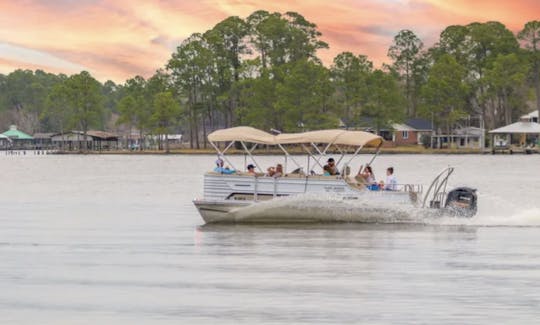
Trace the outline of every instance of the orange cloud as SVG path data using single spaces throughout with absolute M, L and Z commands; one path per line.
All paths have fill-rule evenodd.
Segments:
M 197 1 L 175 0 L 109 0 L 83 0 L 77 1 L 55 0 L 0 1 L 0 72 L 6 73 L 18 68 L 42 67 L 49 71 L 75 72 L 74 67 L 88 70 L 101 80 L 111 79 L 121 81 L 139 74 L 147 77 L 164 65 L 177 45 L 192 33 L 206 31 L 223 19 L 232 15 L 244 17 L 259 9 L 282 12 L 297 11 L 316 24 L 331 48 L 318 53 L 328 66 L 336 54 L 345 51 L 368 55 L 377 65 L 387 61 L 386 54 L 394 35 L 402 29 L 412 29 L 428 46 L 433 44 L 442 30 L 448 25 L 493 20 L 501 21 L 514 31 L 518 31 L 527 21 L 537 19 L 536 15 L 540 10 L 540 2 L 536 0 L 507 1 L 487 0 L 472 1 L 468 0 L 366 0 L 362 1 L 346 0 L 291 0 L 285 1 L 241 0 L 203 0 Z

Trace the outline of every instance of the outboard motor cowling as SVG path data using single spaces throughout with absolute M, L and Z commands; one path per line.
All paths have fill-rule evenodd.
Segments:
M 477 197 L 476 190 L 468 187 L 459 187 L 452 190 L 448 193 L 445 205 L 445 209 L 449 211 L 454 215 L 460 217 L 471 217 L 475 215 L 477 211 Z

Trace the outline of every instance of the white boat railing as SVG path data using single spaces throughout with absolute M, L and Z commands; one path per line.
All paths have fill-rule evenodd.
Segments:
M 280 185 L 281 181 L 295 179 L 299 179 L 303 180 L 304 192 L 307 192 L 307 186 L 312 182 L 318 183 L 322 180 L 340 180 L 344 182 L 344 184 L 355 190 L 384 193 L 390 194 L 395 193 L 413 193 L 417 196 L 423 193 L 423 184 L 394 184 L 393 188 L 384 187 L 384 184 L 376 184 L 378 183 L 369 184 L 358 182 L 351 183 L 350 179 L 341 175 L 332 176 L 316 175 L 294 174 L 287 174 L 281 177 L 275 177 L 263 175 L 236 174 L 230 175 L 219 174 L 223 176 L 244 177 L 251 178 L 253 181 L 252 193 L 254 201 L 258 201 L 260 196 L 261 184 L 268 184 L 270 179 L 271 188 L 271 192 L 266 191 L 264 195 L 270 195 L 274 198 L 281 196 L 280 191 Z

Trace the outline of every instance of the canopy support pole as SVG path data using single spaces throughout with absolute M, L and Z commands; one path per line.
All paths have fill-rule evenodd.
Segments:
M 262 172 L 262 170 L 257 162 L 253 157 L 251 152 L 247 147 L 243 141 L 240 141 L 240 142 L 243 147 L 245 151 L 249 156 L 250 158 L 255 164 L 259 170 L 260 171 Z
M 319 155 L 323 156 L 324 155 L 318 148 L 314 143 L 311 143 L 311 144 L 319 154 Z
M 322 169 L 323 167 L 320 163 L 319 159 L 313 155 L 311 151 L 303 144 L 302 145 L 302 146 L 306 152 L 307 152 L 309 156 L 313 158 L 313 160 L 317 163 L 315 164 L 319 165 Z M 322 155 L 322 154 L 315 145 L 316 144 L 311 143 L 312 146 Z M 308 162 L 309 164 L 309 159 Z
M 325 156 L 327 151 L 333 143 L 329 143 L 325 148 L 322 153 L 322 155 L 323 155 Z
M 376 152 L 375 153 L 372 158 L 366 166 L 371 165 L 372 163 L 375 159 L 379 153 L 381 149 L 382 145 L 382 141 L 377 148 Z
M 350 164 L 352 161 L 358 154 L 363 147 L 364 146 L 360 146 L 353 154 L 353 156 L 347 161 L 346 165 L 350 165 Z
M 229 161 L 225 155 L 225 152 L 233 145 L 234 141 L 233 141 L 222 151 L 220 151 L 218 147 L 211 141 L 209 141 L 209 142 L 213 148 L 217 151 L 219 157 L 221 157 L 234 169 L 236 169 L 234 165 Z
M 336 161 L 336 166 L 339 165 L 339 164 L 344 157 L 345 154 L 338 145 L 334 144 L 334 145 L 340 153 L 341 155 L 337 162 Z
M 278 147 L 285 153 L 286 157 L 285 163 L 287 160 L 287 158 L 290 158 L 297 167 L 297 168 L 301 168 L 301 166 L 288 152 L 281 144 L 278 144 Z M 285 168 L 284 172 L 286 172 L 286 165 Z
M 254 150 L 255 150 L 258 145 L 259 144 L 255 143 L 248 152 L 251 154 L 252 154 Z M 261 173 L 262 172 L 264 171 L 260 169 L 260 168 L 256 162 L 253 158 L 252 156 L 252 159 L 255 164 Z M 246 168 L 247 170 L 247 165 Z

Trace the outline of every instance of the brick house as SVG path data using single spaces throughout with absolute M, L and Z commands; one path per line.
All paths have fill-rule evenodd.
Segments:
M 398 123 L 392 125 L 393 129 L 392 140 L 396 145 L 422 145 L 423 136 L 431 137 L 433 134 L 433 127 L 431 121 L 423 119 L 417 118 L 407 119 L 404 123 L 396 124 Z

